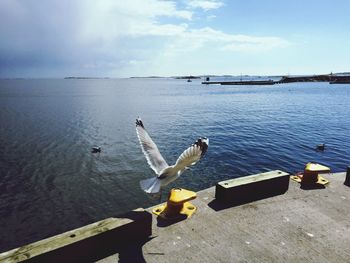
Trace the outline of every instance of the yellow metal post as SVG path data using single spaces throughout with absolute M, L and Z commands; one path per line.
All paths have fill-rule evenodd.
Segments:
M 330 168 L 326 166 L 320 164 L 308 162 L 305 166 L 304 171 L 302 174 L 291 176 L 291 179 L 305 185 L 316 184 L 318 184 L 325 185 L 329 183 L 329 181 L 318 174 L 323 173 L 328 173 L 330 172 Z
M 188 201 L 195 199 L 197 197 L 195 192 L 180 188 L 173 188 L 170 193 L 166 204 L 161 205 L 154 208 L 152 212 L 156 215 L 160 216 L 164 219 L 173 219 L 179 217 L 183 215 L 189 217 L 195 212 L 197 208 L 192 204 Z

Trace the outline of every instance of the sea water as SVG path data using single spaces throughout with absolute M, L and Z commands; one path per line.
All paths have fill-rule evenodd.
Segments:
M 115 216 L 138 207 L 147 207 L 158 203 L 141 191 L 138 181 L 154 176 L 143 155 L 135 131 L 135 119 L 139 116 L 162 154 L 169 164 L 175 163 L 178 156 L 201 136 L 209 137 L 210 141 L 209 149 L 204 158 L 165 189 L 164 198 L 170 187 L 182 187 L 196 191 L 215 185 L 217 181 L 278 169 L 293 173 L 301 171 L 306 163 L 312 161 L 327 165 L 335 172 L 344 171 L 350 163 L 350 85 L 330 85 L 326 83 L 295 83 L 266 86 L 236 86 L 202 85 L 201 80 L 149 79 L 130 79 L 0 80 L 0 252 L 109 217 Z M 326 151 L 315 151 L 316 144 L 326 143 Z M 94 146 L 101 146 L 101 153 L 93 154 L 90 149 Z

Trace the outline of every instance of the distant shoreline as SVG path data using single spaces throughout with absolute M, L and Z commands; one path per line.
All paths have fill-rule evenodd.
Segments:
M 243 79 L 252 78 L 264 78 L 268 79 L 273 78 L 280 78 L 283 83 L 292 82 L 330 82 L 339 80 L 342 81 L 350 81 L 350 72 L 339 72 L 341 73 L 319 74 L 290 75 L 226 75 L 228 74 L 223 75 L 205 74 L 201 75 L 165 76 L 158 76 L 154 75 L 148 76 L 142 76 L 120 77 L 96 77 L 78 76 L 56 77 L 1 77 L 0 80 L 20 80 L 43 79 L 64 79 L 68 80 L 73 79 L 77 80 L 102 79 L 165 79 L 195 79 L 218 78 L 245 78 Z
M 75 77 L 72 76 L 68 77 L 64 77 L 64 79 L 109 79 L 109 77 Z

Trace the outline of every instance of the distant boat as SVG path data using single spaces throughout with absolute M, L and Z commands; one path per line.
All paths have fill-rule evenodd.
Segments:
M 188 79 L 187 82 L 192 82 L 192 80 L 190 79 Z

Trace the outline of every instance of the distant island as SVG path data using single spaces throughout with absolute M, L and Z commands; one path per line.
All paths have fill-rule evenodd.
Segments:
M 164 77 L 158 76 L 154 76 L 140 77 L 134 76 L 129 78 L 132 78 L 130 79 L 137 78 L 166 78 Z
M 181 76 L 173 77 L 171 78 L 180 79 L 201 79 L 201 77 L 199 76 L 195 76 L 189 75 L 191 76 Z
M 68 77 L 63 78 L 65 79 L 109 79 L 109 77 L 77 77 L 72 76 Z

